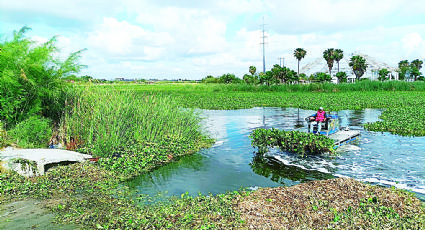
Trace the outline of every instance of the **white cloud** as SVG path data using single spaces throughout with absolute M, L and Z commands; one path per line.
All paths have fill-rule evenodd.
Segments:
M 226 28 L 226 23 L 211 15 L 208 11 L 202 10 L 186 9 L 168 7 L 164 8 L 159 8 L 149 9 L 150 12 L 140 11 L 136 21 L 142 24 L 151 24 L 155 29 L 155 31 L 165 31 L 176 40 L 172 49 L 179 54 L 208 54 L 222 52 L 226 46 L 225 36 Z
M 103 23 L 94 31 L 90 33 L 87 40 L 90 47 L 96 49 L 97 52 L 107 55 L 111 58 L 124 58 L 144 60 L 150 61 L 157 60 L 166 54 L 166 46 L 173 43 L 173 39 L 165 32 L 161 33 L 149 32 L 138 26 L 129 23 L 125 21 L 121 22 L 114 18 L 104 18 Z
M 168 0 L 151 1 L 147 0 L 100 1 L 96 0 L 85 2 L 81 0 L 71 1 L 42 0 L 38 1 L 22 0 L 11 1 L 0 0 L 0 26 L 23 23 L 28 24 L 33 28 L 32 23 L 42 24 L 41 30 L 30 31 L 34 39 L 40 41 L 50 35 L 45 31 L 53 31 L 60 36 L 57 44 L 68 54 L 84 48 L 88 48 L 80 63 L 90 65 L 86 72 L 96 77 L 113 76 L 158 76 L 170 78 L 174 76 L 191 76 L 191 78 L 202 78 L 209 74 L 218 75 L 226 73 L 234 73 L 240 77 L 247 72 L 249 66 L 253 65 L 262 70 L 262 54 L 260 26 L 264 15 L 267 32 L 266 60 L 267 70 L 279 62 L 278 58 L 283 57 L 287 66 L 296 70 L 297 62 L 293 55 L 294 48 L 305 48 L 308 52 L 300 67 L 321 56 L 326 48 L 342 48 L 346 56 L 355 51 L 360 51 L 390 64 L 394 64 L 403 59 L 425 58 L 425 24 L 413 25 L 421 22 L 425 2 L 421 0 L 411 0 L 407 3 L 401 0 L 320 0 L 283 1 L 279 0 L 207 0 L 203 1 L 185 0 L 178 1 Z
M 402 46 L 405 50 L 405 54 L 409 57 L 416 56 L 420 56 L 424 57 L 425 51 L 425 41 L 424 41 L 419 33 L 413 32 L 415 33 L 409 33 L 404 36 L 401 40 L 402 44 Z

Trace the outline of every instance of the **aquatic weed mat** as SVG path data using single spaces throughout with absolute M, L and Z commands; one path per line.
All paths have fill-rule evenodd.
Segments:
M 365 184 L 349 178 L 340 178 L 327 180 L 309 182 L 290 187 L 267 188 L 261 189 L 244 198 L 235 208 L 241 213 L 241 217 L 249 229 L 425 229 L 425 210 L 420 201 L 412 193 L 392 188 L 387 188 Z

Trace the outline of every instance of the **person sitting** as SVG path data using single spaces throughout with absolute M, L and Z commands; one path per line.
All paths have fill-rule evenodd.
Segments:
M 310 133 L 313 133 L 313 129 L 316 124 L 318 125 L 318 129 L 317 134 L 320 134 L 322 122 L 323 123 L 325 122 L 327 118 L 327 114 L 326 113 L 323 109 L 323 107 L 320 107 L 316 114 L 314 116 L 310 117 L 310 122 L 313 122 L 310 125 Z

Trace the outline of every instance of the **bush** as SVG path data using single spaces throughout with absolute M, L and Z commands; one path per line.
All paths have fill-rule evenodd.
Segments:
M 34 116 L 16 125 L 16 127 L 8 132 L 8 137 L 11 142 L 15 143 L 18 147 L 25 148 L 33 148 L 46 147 L 52 134 L 51 123 L 52 123 L 50 119 Z
M 0 41 L 1 54 L 0 59 L 0 118 L 4 123 L 5 129 L 9 130 L 19 123 L 30 117 L 41 114 L 54 120 L 58 121 L 65 102 L 63 90 L 65 86 L 61 78 L 73 73 L 78 73 L 83 66 L 77 63 L 82 51 L 78 51 L 71 54 L 65 61 L 59 60 L 58 49 L 56 46 L 56 37 L 52 38 L 44 44 L 38 45 L 33 41 L 25 37 L 25 32 L 31 29 L 27 27 L 23 27 L 19 32 L 14 32 L 12 40 Z

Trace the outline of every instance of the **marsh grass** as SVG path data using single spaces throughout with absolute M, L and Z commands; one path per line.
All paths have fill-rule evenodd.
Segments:
M 8 131 L 8 138 L 10 142 L 15 143 L 18 147 L 23 148 L 42 148 L 47 147 L 50 138 L 52 134 L 52 123 L 50 119 L 37 116 L 32 116 L 18 124 L 13 129 Z
M 130 90 L 124 91 L 118 91 L 112 87 L 102 88 L 88 87 L 76 89 L 75 98 L 70 103 L 72 109 L 66 113 L 62 126 L 67 137 L 72 137 L 76 141 L 78 151 L 91 154 L 95 157 L 101 157 L 103 165 L 118 170 L 122 167 L 129 172 L 143 171 L 179 156 L 183 155 L 200 148 L 207 139 L 202 134 L 200 127 L 201 117 L 192 109 L 183 109 L 173 100 L 168 96 L 159 94 L 144 94 L 136 93 Z
M 189 93 L 194 91 L 201 92 L 329 92 L 327 93 L 336 92 L 369 91 L 425 91 L 425 82 L 419 81 L 415 82 L 393 81 L 384 81 L 386 82 L 364 80 L 356 83 L 345 83 L 341 84 L 325 83 L 295 84 L 291 84 L 273 85 L 269 86 L 265 85 L 258 85 L 242 83 L 238 84 L 207 84 L 197 83 L 175 84 L 171 83 L 154 85 L 120 85 L 114 86 L 120 89 L 126 89 L 131 88 L 146 91 L 153 89 L 165 92 L 172 92 Z

